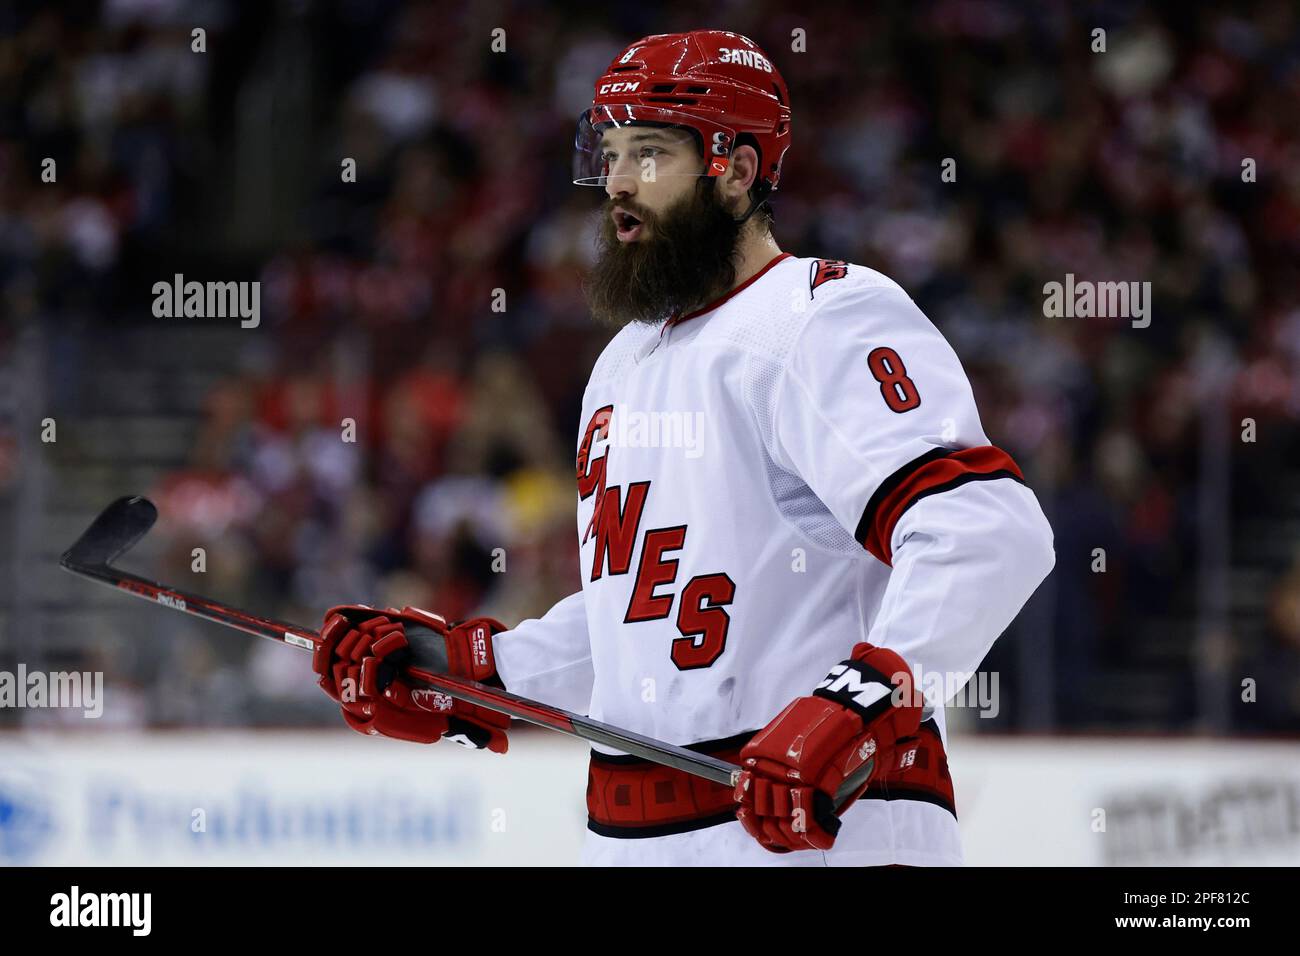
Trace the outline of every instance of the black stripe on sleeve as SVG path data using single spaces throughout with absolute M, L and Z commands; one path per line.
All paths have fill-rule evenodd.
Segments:
M 947 457 L 953 453 L 954 449 L 937 447 L 906 463 L 881 482 L 869 500 L 856 527 L 855 537 L 858 542 L 864 541 L 868 534 L 876 511 L 882 502 L 887 499 L 900 484 L 916 470 L 933 461 Z

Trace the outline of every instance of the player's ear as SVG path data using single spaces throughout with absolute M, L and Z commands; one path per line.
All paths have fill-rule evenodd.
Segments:
M 759 160 L 757 152 L 752 145 L 745 144 L 733 149 L 728 170 L 722 178 L 719 187 L 726 202 L 730 205 L 748 201 L 749 190 L 755 185 L 759 168 Z

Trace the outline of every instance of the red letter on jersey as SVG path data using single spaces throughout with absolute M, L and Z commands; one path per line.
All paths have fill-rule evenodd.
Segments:
M 671 610 L 673 595 L 655 595 L 654 591 L 657 586 L 674 582 L 677 574 L 678 563 L 677 559 L 663 559 L 664 552 L 683 549 L 686 532 L 686 525 L 648 531 L 645 536 L 639 567 L 625 619 L 625 623 L 654 620 L 666 617 Z
M 733 601 L 736 585 L 724 572 L 693 577 L 683 589 L 676 628 L 685 636 L 673 641 L 671 657 L 675 665 L 681 670 L 710 667 L 724 651 L 731 618 L 723 607 Z M 709 607 L 700 607 L 706 601 Z
M 628 499 L 626 507 L 621 507 L 621 486 L 615 486 L 607 490 L 595 504 L 600 513 L 593 515 L 596 533 L 591 581 L 595 581 L 602 576 L 607 552 L 611 574 L 624 574 L 628 572 L 641 516 L 650 485 L 649 481 L 632 483 L 628 489 Z
M 578 451 L 576 462 L 576 475 L 580 499 L 585 500 L 603 482 L 604 472 L 604 458 L 591 462 L 590 457 L 593 441 L 605 439 L 608 435 L 608 426 L 613 408 L 611 404 L 597 410 L 588 425 Z

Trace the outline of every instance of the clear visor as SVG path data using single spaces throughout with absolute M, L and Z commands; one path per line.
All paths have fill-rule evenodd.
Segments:
M 573 183 L 580 185 L 605 186 L 613 178 L 632 177 L 644 181 L 652 181 L 663 176 L 717 176 L 726 171 L 731 147 L 735 140 L 734 131 L 696 116 L 664 108 L 635 105 L 608 105 L 589 108 L 580 116 L 575 141 Z M 707 160 L 707 168 L 701 169 L 701 158 Z

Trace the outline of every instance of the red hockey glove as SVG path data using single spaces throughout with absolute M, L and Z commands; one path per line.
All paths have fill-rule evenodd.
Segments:
M 774 852 L 831 848 L 841 825 L 839 816 L 864 792 L 871 779 L 891 765 L 898 740 L 917 734 L 923 708 L 913 699 L 911 670 L 903 659 L 894 652 L 862 642 L 854 647 L 851 658 L 836 665 L 811 696 L 795 699 L 739 752 L 743 770 L 736 787 L 737 819 L 762 846 Z M 844 782 L 862 770 L 869 759 L 875 761 L 837 810 L 834 797 Z M 894 694 L 894 684 L 902 684 L 904 693 Z
M 431 669 L 503 687 L 496 673 L 490 636 L 506 629 L 498 622 L 486 616 L 451 625 L 439 615 L 413 608 L 380 610 L 362 605 L 343 605 L 328 611 L 313 657 L 313 670 L 320 675 L 319 686 L 341 706 L 345 722 L 357 732 L 429 744 L 445 737 L 467 746 L 506 753 L 509 717 L 453 698 L 431 688 L 413 687 L 402 677 L 402 669 L 412 661 L 413 644 L 420 649 L 419 660 L 437 662 Z

